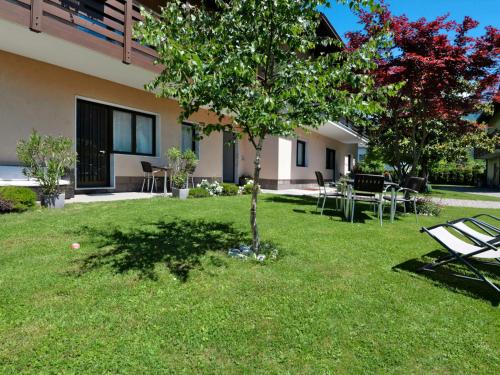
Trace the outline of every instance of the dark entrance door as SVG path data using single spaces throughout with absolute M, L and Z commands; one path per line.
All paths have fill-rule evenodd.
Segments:
M 111 114 L 107 106 L 81 100 L 77 100 L 77 152 L 78 156 L 77 167 L 77 188 L 97 188 L 110 186 L 110 178 L 109 173 L 110 167 L 110 159 L 109 154 Z
M 233 133 L 231 132 L 224 131 L 223 136 L 223 181 L 233 183 L 235 182 L 235 142 L 234 144 L 235 137 Z

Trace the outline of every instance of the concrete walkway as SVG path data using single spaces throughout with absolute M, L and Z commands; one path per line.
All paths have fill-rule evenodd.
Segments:
M 91 194 L 77 194 L 72 198 L 65 201 L 65 203 L 84 203 L 101 202 L 118 201 L 125 200 L 148 199 L 155 197 L 160 197 L 164 196 L 163 193 L 155 193 L 127 192 L 120 193 L 113 193 Z M 169 192 L 167 195 L 168 196 L 172 195 Z
M 462 207 L 483 208 L 496 209 L 500 209 L 500 202 L 490 201 L 466 200 L 461 199 L 439 198 L 432 198 L 433 201 L 439 204 L 446 206 Z

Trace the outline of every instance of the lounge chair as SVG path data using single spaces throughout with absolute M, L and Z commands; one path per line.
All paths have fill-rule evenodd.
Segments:
M 500 293 L 500 288 L 494 284 L 484 276 L 481 273 L 472 263 L 475 262 L 496 266 L 500 266 L 500 251 L 497 246 L 481 239 L 473 236 L 455 225 L 446 223 L 437 225 L 427 228 L 422 228 L 421 231 L 426 233 L 443 246 L 450 254 L 437 259 L 435 262 L 427 264 L 420 268 L 419 271 L 433 271 L 437 268 L 446 264 L 456 262 L 464 264 L 469 269 L 477 276 L 476 278 L 463 275 L 454 275 L 463 278 L 485 282 L 487 284 L 497 292 Z M 458 232 L 464 237 L 470 240 L 472 243 L 467 242 L 453 234 L 451 231 Z M 484 259 L 489 259 L 494 261 L 484 261 Z
M 496 244 L 500 243 L 500 229 L 494 226 L 483 221 L 477 219 L 477 218 L 484 215 L 478 215 L 475 217 L 467 218 L 462 218 L 447 222 L 452 226 L 465 233 L 470 237 L 484 242 Z

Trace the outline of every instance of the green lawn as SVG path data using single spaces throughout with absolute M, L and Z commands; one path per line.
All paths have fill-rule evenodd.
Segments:
M 494 201 L 499 202 L 500 198 L 492 196 L 477 194 L 472 194 L 467 192 L 459 191 L 454 191 L 454 189 L 459 190 L 465 188 L 469 188 L 474 189 L 474 187 L 461 186 L 455 185 L 436 185 L 432 184 L 432 196 L 439 198 L 462 199 L 466 200 L 485 201 Z
M 179 201 L 159 198 L 148 200 L 67 206 L 63 211 L 41 211 L 0 216 L 0 372 L 5 373 L 217 373 L 279 374 L 290 373 L 332 374 L 345 373 L 457 373 L 492 374 L 500 372 L 500 318 L 497 296 L 481 284 L 441 274 L 418 275 L 414 270 L 423 262 L 442 254 L 439 245 L 420 232 L 413 216 L 400 217 L 393 225 L 386 221 L 381 228 L 366 208 L 355 224 L 343 222 L 336 216 L 314 215 L 314 200 L 279 196 L 263 196 L 260 201 L 260 225 L 262 237 L 282 248 L 278 260 L 263 264 L 229 258 L 225 254 L 230 243 L 243 241 L 248 235 L 248 196 Z M 420 224 L 429 225 L 457 217 L 487 211 L 458 208 L 445 208 L 440 218 L 421 217 Z M 81 242 L 81 250 L 69 250 L 71 242 Z

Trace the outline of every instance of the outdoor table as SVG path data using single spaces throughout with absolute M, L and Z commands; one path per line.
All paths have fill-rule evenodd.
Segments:
M 394 206 L 396 203 L 396 189 L 400 186 L 396 183 L 391 181 L 384 181 L 384 185 L 386 188 L 390 188 L 391 192 L 391 211 L 390 218 L 391 224 L 394 220 Z M 346 193 L 346 198 L 347 202 L 344 206 L 344 215 L 346 219 L 348 218 L 350 213 L 349 211 L 350 207 L 349 203 L 348 203 L 352 194 L 352 188 L 354 183 L 354 179 L 346 179 L 342 181 L 346 184 L 345 195 Z
M 168 173 L 169 173 L 171 169 L 170 167 L 156 166 L 151 166 L 155 169 L 160 170 L 164 172 L 164 195 L 167 195 L 167 179 Z

